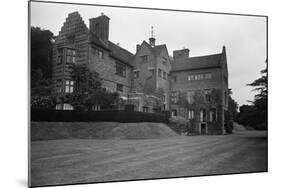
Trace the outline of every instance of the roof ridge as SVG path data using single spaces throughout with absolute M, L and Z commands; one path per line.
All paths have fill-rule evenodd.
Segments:
M 126 49 L 120 46 L 119 46 L 113 42 L 109 40 L 108 39 L 109 43 L 112 43 L 110 44 L 114 45 L 122 50 L 126 51 L 126 52 L 131 54 L 129 55 L 135 55 L 133 53 Z
M 206 57 L 211 56 L 222 55 L 222 53 L 217 53 L 215 54 L 205 55 L 199 56 L 195 56 L 187 58 L 187 59 L 196 58 Z

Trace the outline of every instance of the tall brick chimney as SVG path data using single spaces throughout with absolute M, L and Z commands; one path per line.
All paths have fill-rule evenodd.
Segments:
M 173 51 L 173 56 L 174 60 L 179 59 L 185 58 L 183 59 L 189 58 L 189 54 L 190 50 L 188 49 L 183 49 L 181 50 L 177 50 Z
M 140 47 L 140 45 L 138 43 L 136 46 L 136 53 L 139 51 Z
M 107 45 L 108 45 L 109 33 L 109 22 L 110 18 L 105 15 L 102 13 L 101 12 L 101 16 L 94 18 L 89 19 L 90 31 L 92 32 Z

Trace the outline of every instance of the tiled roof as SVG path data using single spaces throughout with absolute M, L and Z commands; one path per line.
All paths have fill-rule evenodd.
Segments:
M 90 43 L 93 43 L 98 46 L 104 49 L 109 51 L 111 56 L 114 58 L 115 58 L 130 66 L 132 66 L 132 63 L 134 55 L 130 52 L 115 44 L 110 41 L 108 41 L 108 46 L 100 39 L 94 34 L 95 33 L 90 32 L 90 36 L 89 37 Z
M 172 65 L 172 71 L 180 71 L 197 69 L 212 68 L 221 66 L 220 61 L 221 61 L 222 53 L 218 54 L 216 54 L 204 56 L 192 57 L 187 58 L 183 59 L 175 59 Z
M 100 37 L 97 37 L 94 33 L 90 32 L 89 35 L 89 39 L 90 43 L 93 43 L 98 46 L 104 49 L 109 50 L 109 49 L 103 41 L 98 38 Z
M 151 47 L 151 45 L 144 40 L 143 43 L 145 43 L 150 49 L 155 56 L 158 56 L 161 52 L 166 46 L 165 44 L 159 45 L 154 46 L 156 47 Z
M 152 50 L 155 56 L 158 56 L 161 52 L 166 46 L 165 44 L 161 45 L 156 45 L 156 46 L 152 48 Z
M 110 50 L 110 55 L 115 58 L 125 63 L 130 66 L 132 66 L 132 63 L 134 56 L 132 53 L 113 43 L 110 41 L 109 40 L 108 46 Z

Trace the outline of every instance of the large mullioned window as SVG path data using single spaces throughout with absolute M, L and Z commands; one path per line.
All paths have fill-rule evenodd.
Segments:
M 66 63 L 76 63 L 76 50 L 72 49 L 66 49 Z
M 65 93 L 73 93 L 74 89 L 74 81 L 70 80 L 66 80 L 65 83 Z
M 119 76 L 126 77 L 126 66 L 124 64 L 116 62 L 116 66 L 115 64 L 116 68 L 116 74 Z
M 63 48 L 59 48 L 58 50 L 57 59 L 57 64 L 62 64 L 63 62 Z
M 188 75 L 187 79 L 189 80 L 187 81 L 200 80 L 207 80 L 212 79 L 212 74 L 210 73 L 203 73 L 201 74 L 196 74 Z

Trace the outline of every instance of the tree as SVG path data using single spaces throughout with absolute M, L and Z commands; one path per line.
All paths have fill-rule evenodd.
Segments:
M 229 92 L 228 108 L 228 116 L 229 120 L 236 121 L 237 116 L 238 112 L 238 106 L 237 102 L 233 99 L 231 95 L 232 95 L 232 91 L 230 88 L 229 90 L 228 94 Z
M 77 110 L 86 110 L 90 111 L 94 105 L 98 105 L 104 108 L 108 108 L 113 104 L 118 102 L 119 97 L 118 93 L 112 93 L 105 91 L 106 90 L 101 87 L 101 80 L 98 73 L 90 71 L 88 67 L 85 65 L 77 65 L 73 66 L 72 74 L 72 78 L 74 82 L 74 92 L 70 94 L 68 94 L 62 99 L 63 101 L 71 104 Z
M 31 89 L 31 108 L 50 109 L 54 109 L 54 108 L 56 104 L 56 100 L 54 96 L 52 96 L 52 80 L 50 79 L 41 79 L 37 81 L 35 86 L 32 88 Z
M 254 97 L 254 101 L 250 101 L 252 105 L 244 105 L 240 107 L 240 110 L 238 118 L 239 122 L 245 125 L 250 126 L 256 129 L 260 129 L 262 130 L 267 129 L 267 122 L 268 114 L 267 116 L 268 111 L 267 107 L 268 103 L 268 64 L 266 59 L 265 64 L 266 62 L 266 68 L 261 71 L 261 77 L 255 80 L 251 83 L 246 85 L 255 88 L 252 90 L 258 92 Z
M 53 42 L 54 36 L 52 32 L 48 30 L 44 30 L 38 27 L 31 27 L 31 80 L 31 88 L 36 87 L 37 81 L 41 80 L 42 79 L 50 79 L 52 75 L 52 54 Z
M 40 108 L 49 109 L 54 108 L 55 104 L 55 98 L 51 95 L 52 85 L 51 77 L 52 71 L 52 49 L 53 45 L 52 41 L 54 36 L 52 32 L 48 30 L 43 30 L 38 27 L 31 27 L 31 66 L 31 108 Z
M 260 129 L 266 129 L 267 127 L 268 109 L 267 110 L 268 102 L 268 64 L 266 59 L 265 64 L 266 62 L 266 68 L 262 70 L 261 71 L 261 77 L 253 81 L 252 83 L 248 84 L 248 86 L 250 86 L 254 87 L 253 91 L 257 91 L 258 93 L 255 95 L 254 100 L 252 103 L 254 107 L 255 113 L 255 118 L 257 118 L 257 124 L 255 128 Z

